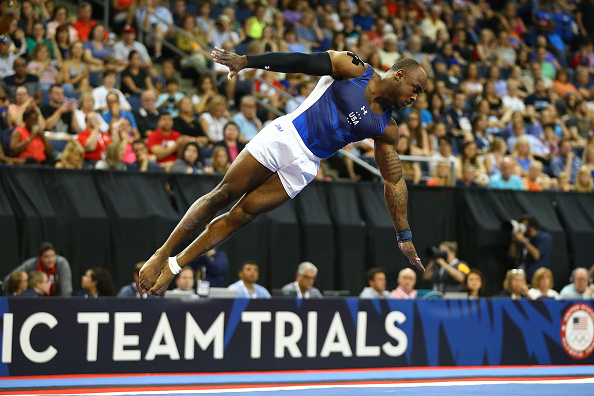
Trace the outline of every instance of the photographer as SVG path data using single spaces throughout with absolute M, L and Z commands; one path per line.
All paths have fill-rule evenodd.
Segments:
M 512 240 L 510 245 L 508 254 L 514 261 L 514 267 L 523 269 L 526 273 L 526 279 L 529 284 L 535 272 L 539 268 L 549 266 L 549 262 L 552 246 L 552 237 L 549 233 L 539 230 L 539 226 L 538 222 L 534 216 L 526 214 L 522 216 L 518 225 L 512 228 Z
M 432 258 L 423 274 L 423 280 L 431 280 L 433 283 L 433 290 L 444 292 L 460 291 L 461 286 L 470 270 L 467 264 L 456 257 L 458 244 L 455 242 L 444 241 L 440 244 L 439 248 L 431 247 L 427 250 L 427 254 Z

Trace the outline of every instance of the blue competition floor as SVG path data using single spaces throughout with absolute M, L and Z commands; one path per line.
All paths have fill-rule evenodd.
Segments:
M 594 366 L 507 366 L 501 367 L 419 368 L 330 370 L 252 373 L 190 374 L 154 374 L 53 376 L 6 378 L 0 380 L 0 395 L 211 395 L 224 393 L 258 395 L 359 395 L 404 393 L 408 396 L 415 395 L 506 395 L 551 395 L 570 394 L 574 396 L 594 396 Z

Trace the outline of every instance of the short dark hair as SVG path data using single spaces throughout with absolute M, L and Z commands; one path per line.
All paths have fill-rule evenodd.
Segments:
M 160 120 L 162 118 L 167 116 L 172 117 L 172 115 L 168 112 L 163 112 L 159 114 L 158 119 Z
M 255 260 L 249 259 L 251 260 L 247 260 L 242 263 L 240 268 L 239 271 L 239 272 L 243 271 L 246 265 L 254 265 L 258 266 L 256 260 Z
M 141 144 L 145 146 L 146 147 L 148 147 L 147 144 L 144 139 L 137 139 L 133 141 L 132 141 L 131 145 L 133 146 L 136 145 Z
M 128 56 L 128 60 L 130 61 L 134 55 L 139 54 L 139 52 L 135 50 L 131 50 Z
M 37 110 L 34 108 L 29 108 L 27 109 L 26 109 L 22 116 L 23 120 L 24 121 L 28 119 L 30 119 L 28 118 L 34 114 L 37 115 Z
M 380 273 L 384 273 L 385 275 L 385 270 L 382 268 L 370 268 L 366 273 L 367 279 L 368 281 L 372 281 L 374 280 L 376 275 Z
M 176 78 L 172 77 L 166 79 L 166 85 L 173 84 L 175 84 L 179 86 L 179 82 Z
M 537 229 L 539 228 L 539 224 L 538 221 L 535 216 L 534 216 L 530 214 L 524 214 L 520 219 L 521 222 L 526 221 L 528 222 L 528 226 L 531 227 L 533 227 Z
M 38 256 L 41 257 L 45 252 L 49 250 L 54 250 L 55 252 L 55 248 L 53 244 L 49 242 L 43 242 L 40 246 L 38 250 Z
M 59 84 L 55 83 L 50 86 L 49 91 L 50 93 L 54 88 L 58 87 L 56 88 L 63 88 L 62 84 Z
M 411 58 L 401 58 L 391 67 L 390 71 L 392 71 L 403 70 L 406 74 L 415 72 L 417 70 L 422 66 L 415 60 Z

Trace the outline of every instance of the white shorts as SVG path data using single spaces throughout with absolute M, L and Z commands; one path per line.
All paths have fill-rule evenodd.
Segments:
M 321 159 L 314 155 L 305 145 L 288 116 L 281 116 L 264 128 L 248 143 L 246 147 L 252 156 L 268 169 L 277 173 L 288 195 L 293 198 L 308 184 L 314 179 L 318 172 Z

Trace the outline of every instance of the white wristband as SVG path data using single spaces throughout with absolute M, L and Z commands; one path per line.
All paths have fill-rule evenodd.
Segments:
M 172 273 L 172 274 L 177 275 L 181 270 L 182 269 L 178 264 L 175 256 L 168 258 L 168 262 L 169 268 Z

